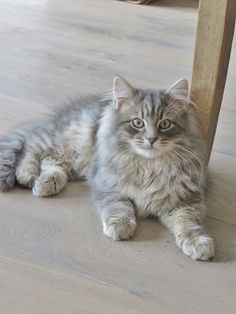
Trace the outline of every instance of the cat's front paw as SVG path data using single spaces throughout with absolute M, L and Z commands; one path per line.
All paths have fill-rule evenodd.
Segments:
M 43 197 L 50 196 L 54 195 L 58 193 L 65 187 L 67 180 L 67 178 L 65 174 L 61 171 L 56 171 L 52 173 L 41 173 L 39 177 L 36 180 L 32 189 L 33 195 Z
M 135 216 L 131 215 L 127 216 L 125 215 L 123 216 L 113 216 L 109 217 L 106 221 L 103 221 L 103 231 L 105 235 L 113 239 L 114 240 L 126 240 L 132 238 L 133 235 L 136 227 L 136 220 Z
M 182 249 L 183 253 L 195 260 L 204 260 L 202 261 L 210 260 L 214 255 L 214 246 L 213 239 L 206 235 L 197 235 L 197 236 L 185 239 L 182 244 Z

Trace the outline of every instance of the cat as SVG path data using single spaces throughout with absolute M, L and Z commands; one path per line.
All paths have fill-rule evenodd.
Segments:
M 120 75 L 114 79 L 112 92 L 102 97 L 94 96 L 79 99 L 64 107 L 58 108 L 43 121 L 24 125 L 0 140 L 0 189 L 4 191 L 13 188 L 16 182 L 31 189 L 34 195 L 43 197 L 56 194 L 63 190 L 67 182 L 86 177 L 90 186 L 95 204 L 101 216 L 104 234 L 114 240 L 126 240 L 133 236 L 137 225 L 136 216 L 155 216 L 174 234 L 177 245 L 185 254 L 196 260 L 210 260 L 214 254 L 214 240 L 205 231 L 203 223 L 205 209 L 204 198 L 206 151 L 206 145 L 196 107 L 189 97 L 188 81 L 184 78 L 178 81 L 168 89 L 136 89 Z

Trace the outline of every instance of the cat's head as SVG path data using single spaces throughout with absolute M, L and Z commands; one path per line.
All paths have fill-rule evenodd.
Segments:
M 189 93 L 188 82 L 185 78 L 178 81 L 167 90 L 136 89 L 129 84 L 126 80 L 119 76 L 114 79 L 113 90 L 113 108 L 117 121 L 117 125 L 116 134 L 119 141 L 120 149 L 129 152 L 133 152 L 140 156 L 150 159 L 155 158 L 164 154 L 169 153 L 178 154 L 182 148 L 182 153 L 196 138 L 200 137 L 198 120 L 193 111 L 192 105 L 189 100 Z

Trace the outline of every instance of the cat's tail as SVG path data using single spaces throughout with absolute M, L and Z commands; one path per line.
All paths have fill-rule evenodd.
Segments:
M 17 160 L 18 157 L 22 151 L 24 147 L 24 138 L 22 134 L 18 134 L 13 132 L 10 135 L 0 139 L 0 191 L 6 191 L 14 187 L 16 179 L 15 176 Z

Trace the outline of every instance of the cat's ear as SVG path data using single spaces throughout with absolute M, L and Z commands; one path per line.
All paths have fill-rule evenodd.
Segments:
M 119 109 L 123 103 L 129 101 L 133 99 L 135 90 L 125 79 L 118 75 L 114 78 L 113 87 L 113 106 L 115 109 Z
M 183 78 L 181 79 L 180 79 L 176 82 L 166 91 L 166 95 L 168 95 L 172 97 L 173 98 L 177 99 L 181 101 L 181 100 L 185 102 L 188 100 L 189 94 L 189 87 L 188 80 L 184 78 Z

